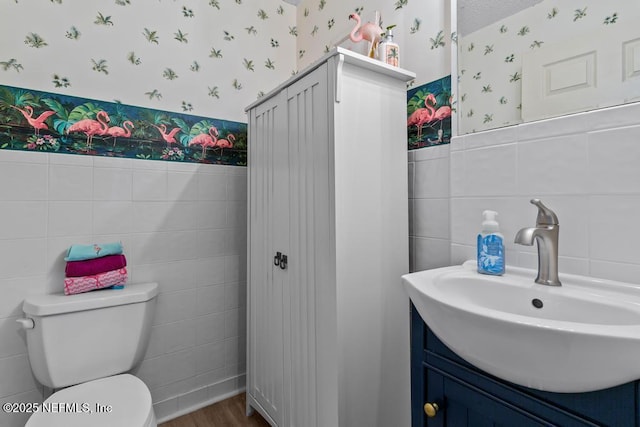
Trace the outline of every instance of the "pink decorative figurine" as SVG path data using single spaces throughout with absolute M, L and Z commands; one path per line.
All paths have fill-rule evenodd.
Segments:
M 352 30 L 349 37 L 352 42 L 357 43 L 363 40 L 369 41 L 368 56 L 375 59 L 379 41 L 380 42 L 383 31 L 379 24 L 368 22 L 361 26 L 361 19 L 359 15 L 355 13 L 349 14 L 349 19 L 353 19 L 356 20 L 356 25 Z M 376 13 L 376 17 L 379 17 L 378 13 Z M 375 20 L 379 22 L 379 19 Z

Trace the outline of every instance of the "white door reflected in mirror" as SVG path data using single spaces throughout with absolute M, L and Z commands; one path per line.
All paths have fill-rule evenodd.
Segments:
M 584 0 L 579 4 L 568 4 L 559 0 L 529 0 L 515 1 L 457 0 L 458 124 L 458 133 L 463 134 L 626 103 L 640 101 L 640 27 L 636 25 L 640 17 L 640 10 L 635 3 L 623 0 L 600 1 L 596 0 Z

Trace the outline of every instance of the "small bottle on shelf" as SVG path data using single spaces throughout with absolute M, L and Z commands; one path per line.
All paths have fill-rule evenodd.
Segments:
M 384 39 L 379 45 L 378 57 L 381 61 L 393 66 L 399 67 L 399 45 L 393 41 L 393 30 L 392 30 L 395 25 L 393 25 L 386 28 L 386 32 L 384 34 Z

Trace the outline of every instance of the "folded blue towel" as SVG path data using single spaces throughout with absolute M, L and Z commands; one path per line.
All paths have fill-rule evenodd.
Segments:
M 69 249 L 65 258 L 65 261 L 79 261 L 98 258 L 109 255 L 117 255 L 123 253 L 122 242 L 114 242 L 112 243 L 108 243 L 88 245 L 72 245 Z

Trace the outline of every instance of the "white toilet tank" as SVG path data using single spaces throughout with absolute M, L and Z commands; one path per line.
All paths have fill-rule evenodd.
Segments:
M 146 350 L 155 309 L 158 287 L 156 283 L 126 285 L 124 289 L 105 289 L 74 295 L 59 294 L 30 296 L 24 301 L 23 310 L 27 318 L 33 319 L 34 327 L 26 330 L 28 352 L 32 370 L 37 380 L 42 384 L 52 388 L 60 388 L 129 371 L 140 362 Z

